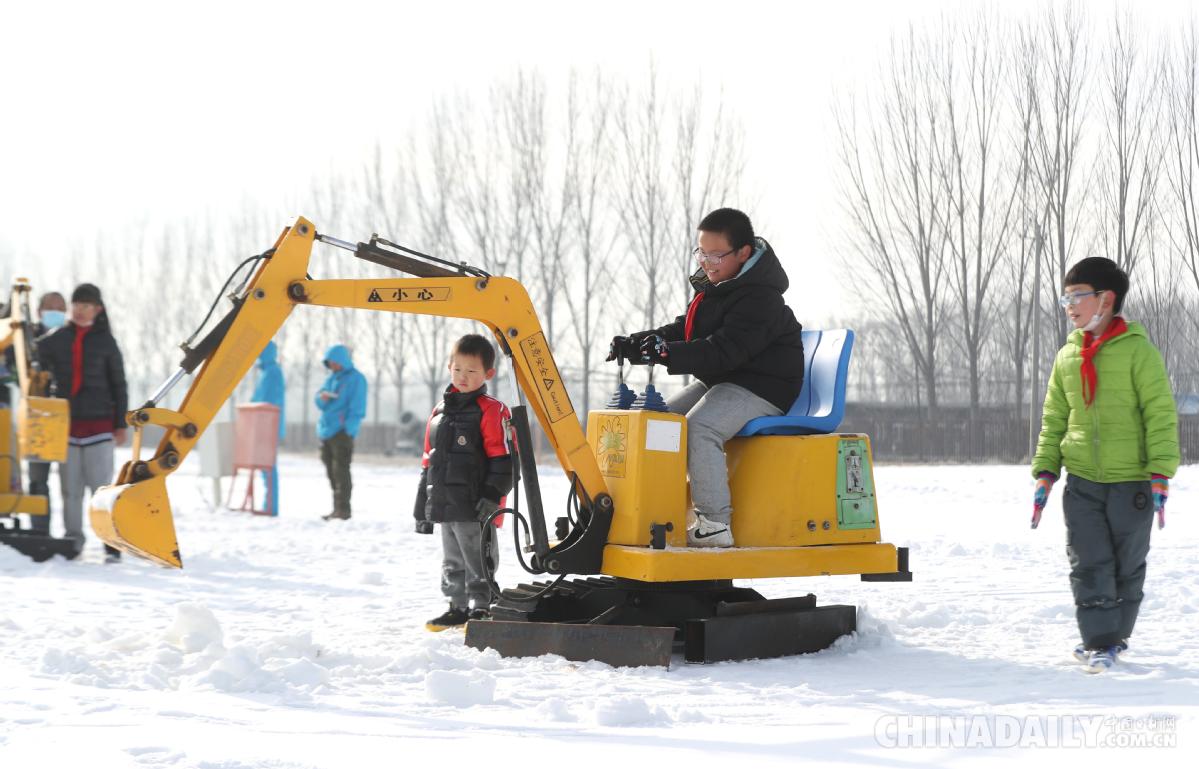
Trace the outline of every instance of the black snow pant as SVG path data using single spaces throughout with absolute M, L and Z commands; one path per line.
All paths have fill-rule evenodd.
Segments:
M 28 494 L 35 496 L 44 496 L 49 498 L 49 478 L 51 467 L 50 462 L 37 462 L 31 461 L 27 463 L 28 469 Z M 31 517 L 31 528 L 40 533 L 49 533 L 50 527 L 50 517 L 49 513 L 45 516 L 37 516 Z
M 333 494 L 333 512 L 341 517 L 349 517 L 351 510 L 351 501 L 352 481 L 350 469 L 354 441 L 352 437 L 343 430 L 330 438 L 321 442 L 321 459 L 325 466 Z
M 1076 615 L 1082 642 L 1090 650 L 1117 644 L 1131 637 L 1142 599 L 1153 514 L 1152 495 L 1149 481 L 1099 483 L 1069 474 L 1063 499 L 1067 536 L 1067 552 L 1071 568 L 1070 579 L 1076 606 Z

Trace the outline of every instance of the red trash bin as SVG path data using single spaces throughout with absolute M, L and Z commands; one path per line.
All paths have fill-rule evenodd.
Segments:
M 271 515 L 269 509 L 258 510 L 254 506 L 254 479 L 256 471 L 269 471 L 275 466 L 278 446 L 278 433 L 280 410 L 277 406 L 267 403 L 250 403 L 237 406 L 234 432 L 233 481 L 230 486 L 229 497 L 230 503 L 239 470 L 245 469 L 249 471 L 249 480 L 246 487 L 246 494 L 239 509 L 263 515 Z

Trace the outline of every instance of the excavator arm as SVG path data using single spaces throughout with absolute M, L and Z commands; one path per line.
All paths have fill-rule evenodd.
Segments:
M 128 413 L 133 433 L 133 458 L 122 467 L 115 483 L 98 490 L 91 501 L 90 518 L 94 530 L 107 544 L 166 566 L 182 567 L 165 479 L 176 470 L 267 344 L 298 304 L 473 319 L 487 326 L 509 359 L 515 380 L 527 402 L 511 406 L 530 509 L 535 565 L 550 573 L 593 573 L 598 570 L 612 515 L 612 502 L 525 288 L 517 281 L 434 259 L 377 238 L 357 245 L 318 234 L 312 223 L 301 217 L 259 258 L 247 283 L 233 298 L 233 307 L 196 347 L 187 347 L 180 367 L 143 406 Z M 551 547 L 540 505 L 526 409 L 534 413 L 581 500 L 581 513 L 568 535 Z M 317 240 L 352 252 L 359 257 L 418 277 L 394 279 L 314 280 L 308 277 L 309 257 Z M 177 382 L 200 368 L 177 411 L 158 406 Z M 166 432 L 151 457 L 141 458 L 142 427 L 160 425 Z

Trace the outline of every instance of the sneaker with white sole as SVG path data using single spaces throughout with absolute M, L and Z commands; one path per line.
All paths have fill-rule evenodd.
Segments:
M 696 514 L 696 525 L 687 531 L 688 546 L 693 547 L 734 547 L 734 541 L 729 524 L 710 520 L 701 514 Z
M 1073 653 L 1074 658 L 1079 661 L 1087 664 L 1091 658 L 1092 650 L 1087 648 L 1085 645 L 1080 643 L 1074 648 Z M 1120 654 L 1128 649 L 1128 645 L 1127 641 L 1122 641 L 1117 644 L 1109 648 L 1114 650 L 1113 658 L 1118 659 Z

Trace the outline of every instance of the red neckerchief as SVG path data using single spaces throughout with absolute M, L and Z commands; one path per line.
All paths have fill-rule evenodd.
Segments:
M 1091 332 L 1084 332 L 1083 344 L 1080 351 L 1082 359 L 1080 371 L 1081 375 L 1084 401 L 1088 407 L 1093 403 L 1097 389 L 1097 373 L 1093 360 L 1102 345 L 1107 341 L 1127 331 L 1127 325 L 1123 318 L 1116 316 L 1099 339 L 1094 339 Z
M 81 326 L 75 325 L 75 331 L 72 349 L 72 369 L 71 398 L 75 397 L 79 392 L 82 386 L 83 376 L 83 346 L 84 338 L 94 326 Z
M 703 300 L 705 293 L 701 291 L 694 297 L 689 306 L 686 314 L 685 325 L 685 334 L 684 341 L 690 341 L 691 339 L 695 315 L 699 304 Z

